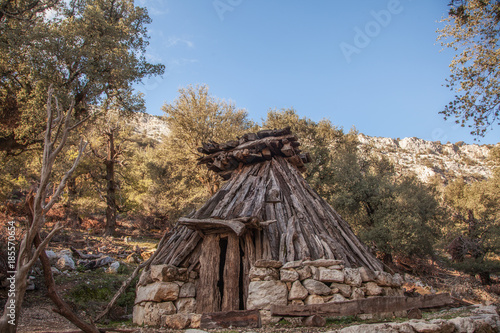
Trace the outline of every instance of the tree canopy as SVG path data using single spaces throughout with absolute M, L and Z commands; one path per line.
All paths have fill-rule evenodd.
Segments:
M 65 106 L 71 98 L 75 100 L 76 117 L 85 117 L 90 109 L 102 103 L 106 98 L 131 94 L 131 84 L 140 81 L 144 76 L 163 74 L 164 66 L 147 62 L 145 56 L 148 39 L 146 25 L 151 21 L 145 8 L 135 6 L 133 0 L 86 0 L 65 2 L 56 0 L 25 0 L 23 1 L 3 1 L 0 10 L 0 151 L 14 153 L 25 150 L 41 142 L 41 134 L 44 129 L 44 110 L 48 88 L 51 83 L 59 97 L 60 103 Z
M 445 119 L 452 118 L 464 128 L 467 124 L 471 129 L 471 134 L 477 136 L 484 136 L 488 129 L 500 124 L 500 65 L 499 41 L 500 33 L 500 0 L 453 0 L 450 4 L 449 16 L 443 19 L 445 26 L 439 30 L 438 40 L 443 46 L 451 48 L 457 52 L 450 65 L 451 73 L 446 86 L 456 93 L 454 99 L 440 113 L 444 115 Z

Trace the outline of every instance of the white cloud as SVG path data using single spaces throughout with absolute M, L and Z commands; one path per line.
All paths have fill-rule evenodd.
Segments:
M 184 45 L 188 47 L 189 48 L 194 48 L 194 43 L 191 41 L 185 38 L 175 37 L 176 36 L 171 36 L 167 38 L 167 39 L 164 43 L 167 48 L 172 47 L 179 45 Z

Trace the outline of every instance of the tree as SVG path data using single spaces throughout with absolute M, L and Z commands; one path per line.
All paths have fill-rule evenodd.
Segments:
M 448 185 L 444 190 L 445 203 L 450 209 L 453 226 L 449 232 L 447 251 L 451 256 L 456 268 L 472 275 L 479 275 L 482 283 L 487 285 L 491 282 L 490 273 L 500 272 L 500 262 L 494 257 L 500 255 L 500 208 L 498 204 L 500 200 L 500 146 L 496 145 L 490 152 L 490 161 L 493 165 L 494 169 L 493 177 L 468 184 L 462 179 L 457 180 Z
M 208 196 L 214 194 L 219 188 L 221 181 L 219 176 L 203 166 L 197 165 L 197 158 L 203 155 L 196 150 L 202 143 L 211 141 L 226 142 L 251 130 L 254 125 L 248 118 L 245 110 L 237 109 L 233 103 L 218 99 L 210 95 L 206 85 L 198 85 L 179 89 L 179 95 L 173 103 L 163 105 L 164 118 L 168 126 L 169 132 L 150 158 L 148 165 L 153 181 L 153 185 L 148 196 L 156 199 L 151 203 L 144 202 L 150 207 L 154 206 L 171 219 L 193 208 Z
M 28 224 L 27 230 L 20 244 L 15 268 L 11 266 L 9 270 L 14 272 L 12 278 L 15 284 L 15 292 L 9 293 L 2 317 L 0 319 L 0 331 L 8 333 L 16 331 L 17 323 L 27 285 L 27 277 L 32 267 L 53 236 L 63 227 L 59 223 L 56 224 L 48 235 L 33 249 L 36 240 L 40 237 L 39 233 L 45 224 L 45 216 L 58 200 L 68 180 L 76 168 L 87 144 L 81 141 L 78 151 L 78 154 L 71 167 L 63 176 L 51 197 L 47 199 L 48 188 L 51 182 L 52 170 L 56 160 L 66 144 L 71 130 L 78 126 L 81 122 L 74 122 L 75 102 L 66 108 L 62 107 L 50 88 L 48 93 L 47 110 L 47 121 L 44 139 L 42 163 L 40 174 L 40 181 L 31 208 L 31 219 Z
M 467 124 L 472 129 L 471 135 L 484 136 L 487 130 L 500 123 L 499 113 L 500 109 L 500 55 L 498 51 L 500 32 L 500 0 L 451 0 L 449 16 L 443 19 L 446 25 L 438 31 L 439 35 L 437 39 L 444 46 L 454 49 L 457 53 L 450 65 L 451 73 L 447 86 L 456 93 L 454 100 L 449 103 L 441 113 L 447 119 L 451 117 L 456 118 L 456 123 L 460 123 L 463 127 Z
M 59 92 L 61 103 L 68 104 L 70 96 L 74 96 L 76 116 L 83 117 L 90 109 L 102 103 L 111 96 L 123 95 L 130 91 L 132 83 L 139 82 L 144 76 L 162 74 L 165 66 L 152 64 L 145 60 L 145 51 L 148 41 L 146 26 L 151 21 L 145 8 L 134 6 L 133 0 L 86 0 L 65 2 L 53 0 L 24 0 L 22 1 L 3 1 L 0 10 L 0 151 L 15 154 L 40 145 L 43 141 L 41 134 L 44 130 L 45 116 L 40 110 L 44 109 L 49 84 L 53 84 L 55 90 Z

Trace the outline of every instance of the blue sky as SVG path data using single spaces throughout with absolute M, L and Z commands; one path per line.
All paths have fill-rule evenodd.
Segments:
M 147 113 L 162 115 L 161 106 L 174 100 L 178 95 L 178 88 L 193 84 L 207 84 L 213 96 L 233 101 L 237 107 L 246 109 L 251 119 L 259 121 L 266 116 L 268 109 L 294 108 L 300 115 L 317 121 L 328 117 L 335 125 L 348 130 L 354 126 L 362 133 L 372 136 L 401 138 L 414 136 L 428 140 L 447 142 L 464 141 L 470 143 L 475 142 L 469 130 L 444 119 L 439 113 L 454 95 L 444 86 L 453 52 L 443 49 L 436 41 L 436 29 L 442 25 L 439 21 L 447 12 L 447 0 L 358 0 L 354 1 L 256 0 L 137 0 L 138 5 L 147 7 L 153 22 L 149 27 L 150 41 L 147 56 L 150 61 L 163 63 L 167 68 L 164 76 L 145 80 L 137 89 L 145 94 Z M 491 131 L 479 143 L 496 143 L 500 141 L 500 127 Z

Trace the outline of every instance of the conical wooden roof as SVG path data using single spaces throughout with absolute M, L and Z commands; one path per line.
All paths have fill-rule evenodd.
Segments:
M 201 241 L 206 234 L 217 233 L 234 233 L 242 239 L 241 250 L 251 246 L 255 259 L 271 259 L 286 262 L 307 259 L 313 260 L 322 258 L 343 260 L 346 267 L 364 267 L 374 270 L 383 270 L 383 266 L 355 235 L 346 221 L 324 200 L 312 189 L 302 176 L 300 171 L 309 160 L 309 156 L 298 149 L 299 144 L 288 128 L 283 130 L 263 131 L 220 146 L 212 142 L 199 150 L 207 155 L 199 160 L 228 180 L 200 209 L 186 217 L 179 219 L 179 225 L 175 228 L 167 241 L 158 249 L 159 253 L 155 259 L 154 264 L 168 264 L 193 268 L 198 264 L 201 250 Z M 243 245 L 243 238 L 252 243 Z

